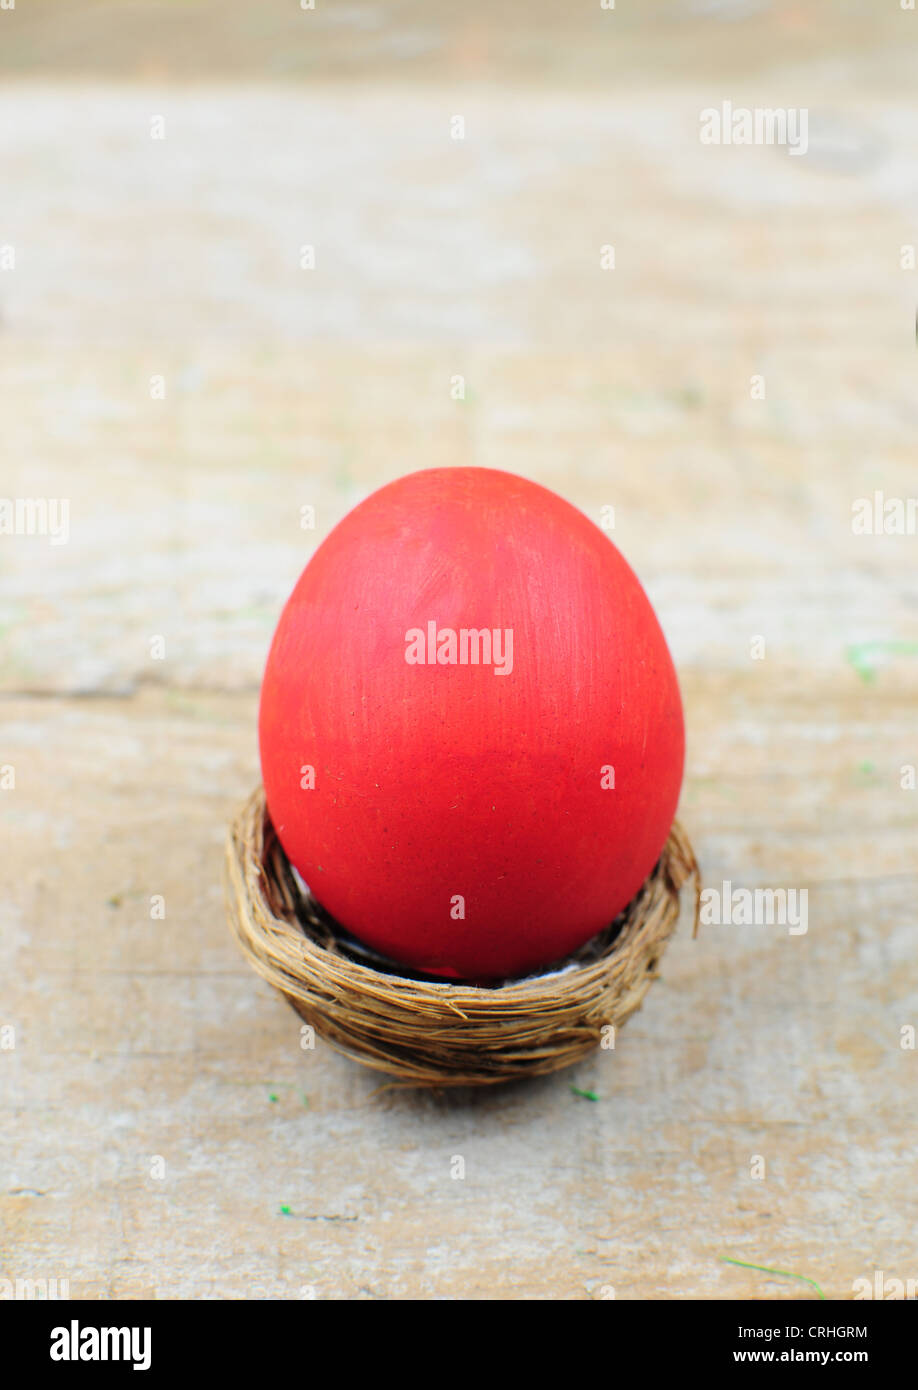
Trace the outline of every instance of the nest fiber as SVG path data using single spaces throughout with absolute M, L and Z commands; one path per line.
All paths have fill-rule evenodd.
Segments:
M 225 869 L 227 904 L 231 926 L 251 966 L 286 997 L 299 1015 L 340 1052 L 409 1084 L 439 1086 L 492 1084 L 552 1072 L 578 1061 L 600 1044 L 609 1025 L 617 1029 L 640 1007 L 679 916 L 680 889 L 693 879 L 696 931 L 701 881 L 692 848 L 682 828 L 675 822 L 659 861 L 637 895 L 617 919 L 566 960 L 543 973 L 496 985 L 457 984 L 413 974 L 367 950 L 352 938 L 302 889 L 277 838 L 260 787 L 249 799 L 228 832 Z

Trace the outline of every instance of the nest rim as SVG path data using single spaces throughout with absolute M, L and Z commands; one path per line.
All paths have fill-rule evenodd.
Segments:
M 260 784 L 236 814 L 227 833 L 224 867 L 224 890 L 230 928 L 253 970 L 283 995 L 302 1020 L 337 1051 L 393 1078 L 396 1084 L 435 1087 L 490 1085 L 553 1072 L 581 1060 L 599 1046 L 609 1024 L 617 1030 L 640 1007 L 651 983 L 659 976 L 659 961 L 679 921 L 683 885 L 694 881 L 694 936 L 698 930 L 701 878 L 694 852 L 682 825 L 675 819 L 658 861 L 637 894 L 615 920 L 568 957 L 535 974 L 500 982 L 468 983 L 423 976 L 380 957 L 349 935 L 299 883 L 274 829 Z

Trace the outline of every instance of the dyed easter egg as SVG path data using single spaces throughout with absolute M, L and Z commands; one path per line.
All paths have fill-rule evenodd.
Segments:
M 283 611 L 268 656 L 261 697 L 259 735 L 266 804 L 285 852 L 321 904 L 353 935 L 395 962 L 435 975 L 481 981 L 516 976 L 557 963 L 614 919 L 637 892 L 661 853 L 677 807 L 684 760 L 683 714 L 675 671 L 658 620 L 635 574 L 608 536 L 583 514 L 549 490 L 517 476 L 479 467 L 414 472 L 372 493 L 340 522 L 312 555 Z

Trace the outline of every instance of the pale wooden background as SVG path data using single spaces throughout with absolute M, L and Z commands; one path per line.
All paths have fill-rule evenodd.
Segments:
M 915 273 L 900 269 L 900 247 L 918 242 L 917 16 L 890 6 L 674 1 L 614 12 L 533 6 L 392 6 L 106 5 L 74 12 L 39 3 L 1 14 L 0 243 L 16 246 L 16 269 L 0 274 L 3 495 L 71 498 L 71 542 L 0 537 L 0 764 L 15 766 L 16 789 L 0 792 L 0 1023 L 15 1026 L 15 1050 L 0 1051 L 0 1278 L 67 1278 L 76 1297 L 557 1297 L 815 1297 L 807 1286 L 723 1264 L 724 1256 L 805 1274 L 842 1299 L 860 1276 L 918 1277 L 914 1102 L 918 1054 L 900 1048 L 902 1026 L 918 1023 L 916 792 L 900 788 L 901 767 L 918 763 L 918 537 L 854 537 L 851 502 L 866 494 L 916 495 Z M 301 1053 L 296 1018 L 245 966 L 225 928 L 219 875 L 225 822 L 258 776 L 254 721 L 262 662 L 281 604 L 316 542 L 369 489 L 419 466 L 472 463 L 507 468 L 552 486 L 593 515 L 615 506 L 615 536 L 655 602 L 681 673 L 690 741 L 682 813 L 710 884 L 807 888 L 809 934 L 723 926 L 676 935 L 658 983 L 616 1049 L 555 1078 L 480 1095 L 379 1091 L 380 1079 L 327 1049 Z M 722 102 L 809 107 L 811 156 L 699 145 L 698 111 Z M 302 244 L 316 245 L 316 271 L 298 269 Z M 616 271 L 599 270 L 602 244 L 616 245 Z M 448 138 L 452 115 L 465 115 L 466 141 Z M 316 531 L 299 528 L 301 506 L 316 508 Z M 765 376 L 766 400 L 750 399 L 751 375 Z M 467 400 L 450 399 L 453 375 L 467 378 Z M 149 139 L 152 116 L 165 117 L 166 140 Z M 166 920 L 149 918 L 154 894 L 165 895 Z

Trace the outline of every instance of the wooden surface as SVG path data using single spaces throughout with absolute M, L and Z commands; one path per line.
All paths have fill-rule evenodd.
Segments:
M 68 1279 L 75 1297 L 561 1298 L 816 1297 L 810 1286 L 723 1263 L 724 1257 L 804 1274 L 841 1299 L 859 1277 L 916 1278 L 915 1053 L 900 1046 L 903 1027 L 918 1026 L 916 923 L 918 792 L 901 788 L 902 767 L 918 764 L 918 537 L 853 535 L 851 504 L 862 495 L 916 496 L 915 273 L 900 268 L 900 246 L 918 241 L 918 124 L 913 91 L 918 15 L 852 4 L 831 24 L 826 5 L 652 5 L 602 44 L 617 80 L 608 82 L 587 21 L 558 32 L 557 7 L 534 6 L 528 30 L 439 7 L 424 32 L 349 6 L 352 50 L 330 20 L 311 48 L 297 49 L 276 6 L 245 61 L 245 6 L 229 6 L 211 85 L 164 50 L 151 6 L 135 6 L 133 38 L 109 21 L 110 46 L 69 44 L 42 4 L 0 15 L 17 29 L 1 60 L 13 78 L 0 95 L 0 153 L 7 191 L 0 243 L 16 245 L 16 269 L 0 273 L 3 496 L 70 498 L 70 540 L 0 536 L 0 766 L 15 767 L 15 787 L 0 790 L 0 1025 L 15 1028 L 15 1047 L 0 1050 L 0 1279 Z M 809 929 L 707 925 L 694 942 L 684 922 L 645 1005 L 610 1051 L 554 1078 L 479 1095 L 398 1092 L 324 1046 L 301 1052 L 297 1019 L 245 966 L 225 926 L 220 880 L 225 823 L 258 777 L 254 722 L 262 663 L 281 604 L 317 541 L 368 490 L 415 467 L 470 463 L 507 468 L 553 487 L 595 517 L 614 506 L 614 536 L 655 602 L 681 675 L 690 744 L 681 812 L 710 886 L 806 888 Z M 812 158 L 698 144 L 698 111 L 723 101 L 809 105 Z M 466 115 L 466 141 L 449 139 L 453 114 Z M 316 245 L 316 270 L 298 268 L 304 243 Z M 616 270 L 599 269 L 604 243 L 616 245 Z

